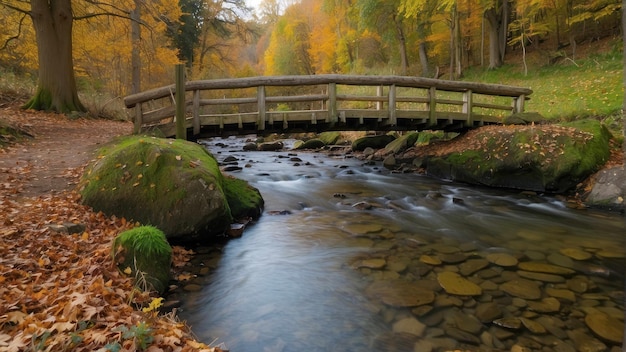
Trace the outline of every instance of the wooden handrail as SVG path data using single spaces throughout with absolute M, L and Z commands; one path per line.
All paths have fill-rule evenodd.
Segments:
M 505 85 L 471 82 L 443 80 L 419 77 L 397 76 L 342 75 L 334 74 L 325 74 L 323 75 L 299 76 L 266 76 L 239 78 L 190 81 L 185 84 L 186 91 L 225 89 L 241 89 L 262 86 L 289 86 L 318 85 L 334 83 L 340 85 L 386 86 L 393 85 L 399 87 L 422 88 L 427 89 L 434 88 L 438 90 L 457 92 L 464 92 L 470 90 L 476 94 L 494 95 L 498 96 L 511 97 L 527 96 L 532 94 L 532 89 Z M 127 108 L 131 108 L 140 103 L 169 96 L 175 89 L 174 84 L 130 95 L 124 98 L 124 102 Z

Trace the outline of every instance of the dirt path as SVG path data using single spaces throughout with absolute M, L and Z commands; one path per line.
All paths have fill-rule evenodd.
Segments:
M 101 145 L 120 135 L 126 135 L 132 133 L 132 124 L 128 122 L 82 119 L 71 120 L 63 115 L 21 110 L 18 105 L 14 104 L 0 108 L 0 118 L 28 131 L 33 137 L 5 149 L 0 149 L 0 190 L 28 197 L 49 194 L 53 194 L 72 189 L 76 184 L 81 174 L 83 166 L 94 157 L 94 151 Z

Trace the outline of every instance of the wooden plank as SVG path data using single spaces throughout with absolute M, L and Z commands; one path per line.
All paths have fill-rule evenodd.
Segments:
M 389 115 L 388 124 L 394 127 L 397 123 L 396 118 L 396 86 L 392 84 L 389 88 L 388 101 L 388 109 Z
M 262 131 L 265 129 L 266 109 L 266 95 L 265 86 L 262 85 L 257 87 L 257 97 L 258 111 L 258 115 L 257 126 L 258 130 Z
M 201 91 L 198 90 L 194 91 L 193 104 L 192 112 L 193 120 L 193 135 L 198 135 L 200 132 L 200 122 L 199 118 L 200 110 L 199 112 L 200 104 L 200 92 Z

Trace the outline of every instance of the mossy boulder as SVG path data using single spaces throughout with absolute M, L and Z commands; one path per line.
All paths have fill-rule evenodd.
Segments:
M 341 136 L 341 133 L 337 131 L 330 131 L 326 132 L 321 132 L 317 138 L 318 139 L 324 143 L 324 145 L 333 145 L 337 143 Z
M 369 147 L 375 149 L 379 149 L 383 148 L 397 138 L 389 133 L 384 135 L 366 136 L 356 139 L 352 144 L 352 151 L 362 151 Z
M 257 199 L 254 207 L 262 207 L 262 202 L 257 190 L 245 187 L 232 188 L 227 197 L 225 193 L 225 179 L 219 169 L 217 161 L 208 151 L 198 144 L 181 140 L 165 139 L 151 137 L 132 136 L 119 139 L 98 150 L 98 158 L 89 165 L 81 181 L 80 190 L 83 202 L 98 211 L 157 227 L 167 234 L 168 239 L 195 240 L 209 240 L 215 235 L 223 233 L 229 226 L 233 219 L 229 202 L 240 197 L 244 199 L 252 198 Z M 243 207 L 236 212 L 244 213 Z M 242 204 L 255 203 L 246 201 Z
M 405 150 L 410 147 L 414 145 L 418 139 L 420 133 L 416 132 L 412 132 L 401 136 L 395 139 L 385 146 L 380 152 L 383 155 L 392 154 L 396 154 Z
M 246 181 L 232 177 L 226 176 L 223 181 L 223 187 L 226 198 L 228 202 L 232 217 L 235 219 L 248 218 L 258 218 L 261 214 L 264 205 L 264 201 L 258 189 L 251 186 Z
M 322 140 L 315 138 L 314 139 L 310 139 L 301 143 L 295 144 L 294 145 L 293 149 L 303 150 L 310 149 L 318 149 L 322 148 L 326 145 Z
M 461 141 L 465 146 L 462 151 L 458 151 L 439 157 L 429 158 L 427 162 L 427 173 L 436 177 L 474 184 L 555 193 L 560 193 L 573 189 L 576 185 L 599 169 L 609 157 L 609 141 L 611 137 L 607 129 L 596 120 L 585 120 L 561 125 L 526 126 L 495 130 L 486 128 L 476 131 L 469 137 Z
M 113 241 L 111 255 L 116 265 L 120 271 L 134 278 L 136 286 L 145 291 L 155 291 L 161 294 L 167 289 L 170 278 L 170 269 L 172 258 L 172 249 L 167 241 L 164 233 L 160 230 L 151 226 L 141 226 L 120 233 Z

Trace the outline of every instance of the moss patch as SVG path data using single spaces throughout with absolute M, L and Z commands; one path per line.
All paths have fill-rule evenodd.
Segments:
M 168 286 L 168 282 L 170 278 L 170 268 L 172 256 L 172 249 L 167 241 L 164 233 L 155 227 L 149 226 L 141 226 L 121 233 L 114 240 L 111 255 L 120 271 L 126 274 L 134 277 L 136 286 L 144 290 L 153 290 L 159 293 L 163 293 Z
M 224 177 L 224 190 L 233 218 L 238 219 L 246 217 L 256 218 L 260 215 L 264 205 L 264 201 L 258 189 L 251 186 L 245 181 L 231 177 Z
M 433 159 L 428 162 L 428 171 L 436 176 L 460 181 L 494 186 L 560 193 L 572 188 L 578 183 L 600 168 L 609 157 L 609 144 L 610 134 L 597 120 L 585 120 L 563 125 L 513 127 L 505 129 L 483 129 L 473 132 L 464 142 L 465 147 L 463 151 L 457 151 L 440 158 Z

